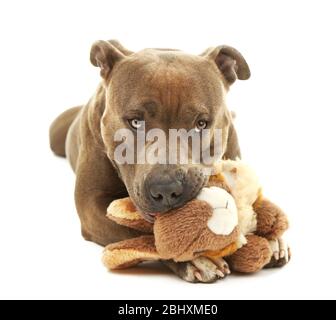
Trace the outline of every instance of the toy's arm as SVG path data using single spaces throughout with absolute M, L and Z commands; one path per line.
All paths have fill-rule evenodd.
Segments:
M 281 238 L 284 233 L 289 227 L 289 223 L 287 217 L 279 207 L 270 201 L 266 199 L 258 200 L 254 205 L 254 209 L 257 214 L 257 229 L 256 234 L 263 237 L 267 238 L 269 240 L 275 240 Z
M 107 217 L 112 220 L 119 224 L 145 233 L 152 234 L 153 232 L 153 225 L 145 220 L 140 214 L 135 207 L 133 203 L 130 198 L 123 198 L 125 199 L 114 200 L 110 205 L 107 210 Z
M 103 263 L 109 270 L 123 269 L 134 266 L 144 261 L 160 260 L 160 257 L 156 250 L 155 241 L 153 233 L 153 225 L 142 218 L 130 198 L 123 198 L 125 199 L 114 200 L 107 209 L 107 217 L 119 224 L 152 235 L 146 235 L 135 238 L 122 241 L 108 245 L 105 249 L 103 255 Z
M 152 235 L 146 235 L 136 238 L 130 239 L 112 244 L 106 247 L 103 254 L 103 262 L 106 267 L 110 270 L 125 269 L 136 265 L 144 261 L 151 261 L 160 260 L 160 257 L 156 250 L 154 236 Z

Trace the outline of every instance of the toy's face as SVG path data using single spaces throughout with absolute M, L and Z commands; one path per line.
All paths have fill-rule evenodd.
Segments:
M 213 187 L 202 189 L 197 199 L 187 203 L 184 207 L 159 216 L 156 220 L 154 226 L 154 231 L 156 242 L 156 246 L 160 256 L 166 259 L 173 259 L 176 261 L 188 261 L 202 255 L 206 255 L 212 252 L 219 252 L 237 242 L 240 234 L 238 226 L 238 217 L 236 205 L 231 195 L 221 188 Z
M 216 235 L 221 235 L 226 236 L 232 233 L 234 229 L 238 224 L 238 215 L 237 208 L 235 202 L 233 198 L 228 192 L 221 188 L 215 187 L 211 187 L 209 188 L 203 188 L 197 198 L 199 200 L 205 201 L 211 206 L 212 210 L 212 214 L 207 223 L 208 228 Z
M 130 198 L 116 200 L 108 207 L 108 217 L 119 224 L 149 233 L 154 232 L 156 249 L 159 255 L 163 259 L 173 259 L 176 261 L 189 261 L 200 256 L 222 257 L 234 253 L 240 246 L 240 239 L 241 233 L 238 224 L 238 215 L 236 205 L 231 195 L 222 188 L 214 187 L 203 188 L 197 198 L 189 202 L 181 208 L 176 209 L 164 214 L 160 214 L 156 216 L 154 226 L 144 220 L 134 206 Z

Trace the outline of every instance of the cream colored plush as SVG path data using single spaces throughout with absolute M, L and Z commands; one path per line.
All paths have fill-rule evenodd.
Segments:
M 252 234 L 257 230 L 257 215 L 253 208 L 253 206 L 261 196 L 261 186 L 258 178 L 253 169 L 241 160 L 237 159 L 238 160 L 221 160 L 216 166 L 217 179 L 223 179 L 227 190 L 234 198 L 238 212 L 239 226 L 243 235 Z

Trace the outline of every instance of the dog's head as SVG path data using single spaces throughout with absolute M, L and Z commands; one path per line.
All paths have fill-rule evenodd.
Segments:
M 98 41 L 91 48 L 91 63 L 100 68 L 104 89 L 105 109 L 101 122 L 101 132 L 108 157 L 116 167 L 133 201 L 148 220 L 152 220 L 155 213 L 164 212 L 184 204 L 194 198 L 207 181 L 207 177 L 204 173 L 203 150 L 215 151 L 215 129 L 221 129 L 220 158 L 224 154 L 227 146 L 228 132 L 232 121 L 230 113 L 225 104 L 225 98 L 230 86 L 237 79 L 246 80 L 250 75 L 249 67 L 243 57 L 236 49 L 226 46 L 221 46 L 209 49 L 199 56 L 168 49 L 148 49 L 134 53 L 124 48 L 116 41 Z M 181 164 L 181 140 L 176 139 L 178 148 L 174 151 L 169 150 L 171 133 L 178 135 L 182 132 L 187 132 L 187 163 Z M 199 144 L 201 149 L 197 157 L 200 161 L 196 164 L 192 161 L 194 153 L 192 138 L 201 135 L 206 131 L 208 140 Z

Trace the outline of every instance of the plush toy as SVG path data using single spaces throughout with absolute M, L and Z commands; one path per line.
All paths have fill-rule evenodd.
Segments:
M 284 240 L 281 238 L 285 232 L 289 227 L 288 219 L 281 209 L 263 196 L 261 185 L 257 176 L 252 168 L 242 161 L 238 159 L 234 161 L 230 160 L 221 161 L 215 165 L 215 174 L 209 178 L 209 185 L 215 185 L 225 189 L 234 197 L 238 211 L 239 223 L 240 230 L 247 240 L 245 246 L 226 259 L 229 263 L 231 270 L 243 273 L 253 273 L 259 271 L 264 268 L 281 267 L 288 263 L 291 257 L 291 252 Z
M 231 270 L 244 273 L 251 273 L 256 272 L 267 266 L 272 267 L 282 266 L 289 261 L 290 255 L 281 237 L 288 228 L 287 218 L 279 208 L 263 197 L 258 179 L 253 170 L 240 160 L 235 161 L 225 160 L 215 165 L 215 174 L 210 177 L 207 187 L 203 188 L 197 198 L 191 201 L 181 208 L 157 216 L 154 225 L 144 220 L 129 198 L 114 201 L 108 208 L 108 218 L 118 223 L 143 232 L 145 235 L 109 245 L 104 250 L 103 261 L 106 267 L 112 270 L 126 268 L 147 260 L 173 260 L 177 262 L 189 261 L 203 256 L 215 261 L 224 257 L 229 264 Z
M 108 217 L 118 223 L 150 234 L 141 237 L 120 242 L 111 245 L 106 248 L 103 259 L 106 266 L 111 269 L 121 269 L 145 260 L 173 260 L 177 262 L 189 261 L 201 256 L 216 258 L 226 256 L 234 252 L 243 245 L 241 234 L 238 225 L 238 213 L 234 199 L 225 189 L 213 186 L 214 187 L 203 188 L 195 200 L 191 201 L 181 208 L 156 216 L 154 226 L 143 219 L 134 206 L 129 198 L 122 199 L 114 201 L 108 209 Z

